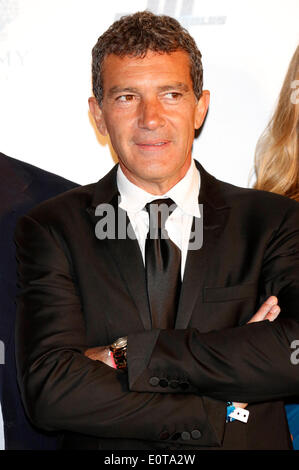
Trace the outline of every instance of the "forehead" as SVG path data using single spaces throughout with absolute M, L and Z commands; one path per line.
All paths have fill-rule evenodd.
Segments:
M 150 51 L 143 57 L 134 57 L 128 56 L 120 57 L 114 54 L 110 54 L 104 59 L 103 66 L 103 83 L 104 93 L 113 87 L 118 86 L 141 86 L 146 83 L 159 86 L 163 84 L 174 82 L 178 82 L 183 83 L 192 88 L 192 82 L 190 72 L 190 62 L 188 54 L 184 51 L 179 50 L 168 54 Z

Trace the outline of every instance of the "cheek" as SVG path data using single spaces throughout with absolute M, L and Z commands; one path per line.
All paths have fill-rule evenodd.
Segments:
M 194 132 L 195 126 L 195 113 L 194 108 L 190 109 L 190 107 L 186 107 L 186 109 L 182 110 L 181 110 L 179 114 L 174 114 L 171 119 L 172 124 L 173 126 L 176 130 L 181 136 L 183 134 L 185 136 Z
M 109 134 L 111 143 L 113 148 L 119 159 L 128 162 L 132 159 L 134 158 L 132 154 L 132 149 L 130 146 L 129 139 L 125 133 L 121 131 L 121 128 L 117 128 L 117 131 L 115 128 L 114 131 Z
M 181 122 L 179 126 L 177 128 L 176 139 L 176 143 L 178 147 L 183 148 L 188 148 L 193 145 L 192 144 L 194 139 L 194 135 L 195 131 L 193 125 L 189 124 L 185 121 L 186 122 Z
M 119 142 L 125 142 L 129 137 L 131 133 L 131 128 L 130 121 L 129 117 L 123 114 L 119 113 L 115 113 L 112 117 L 111 115 L 107 121 L 106 120 L 108 132 L 110 136 L 110 137 Z

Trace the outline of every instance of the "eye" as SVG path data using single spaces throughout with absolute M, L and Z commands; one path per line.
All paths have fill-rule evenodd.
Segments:
M 121 95 L 116 98 L 116 101 L 123 102 L 129 102 L 133 101 L 135 97 L 134 95 L 126 94 L 125 95 Z
M 178 92 L 169 92 L 165 94 L 165 97 L 170 100 L 175 101 L 179 100 L 182 96 L 182 94 Z

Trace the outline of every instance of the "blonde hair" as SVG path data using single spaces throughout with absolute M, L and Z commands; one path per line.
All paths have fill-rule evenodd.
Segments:
M 256 182 L 253 188 L 273 192 L 284 195 L 299 201 L 299 147 L 298 143 L 299 119 L 299 101 L 296 94 L 295 88 L 299 86 L 299 45 L 292 58 L 280 93 L 278 103 L 275 111 L 266 129 L 258 141 L 255 154 L 255 166 Z

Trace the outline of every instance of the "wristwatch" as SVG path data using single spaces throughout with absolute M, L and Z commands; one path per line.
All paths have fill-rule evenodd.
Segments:
M 120 338 L 119 338 L 114 342 L 110 345 L 110 350 L 112 353 L 115 364 L 117 369 L 125 369 L 127 366 L 127 337 L 122 337 Z

